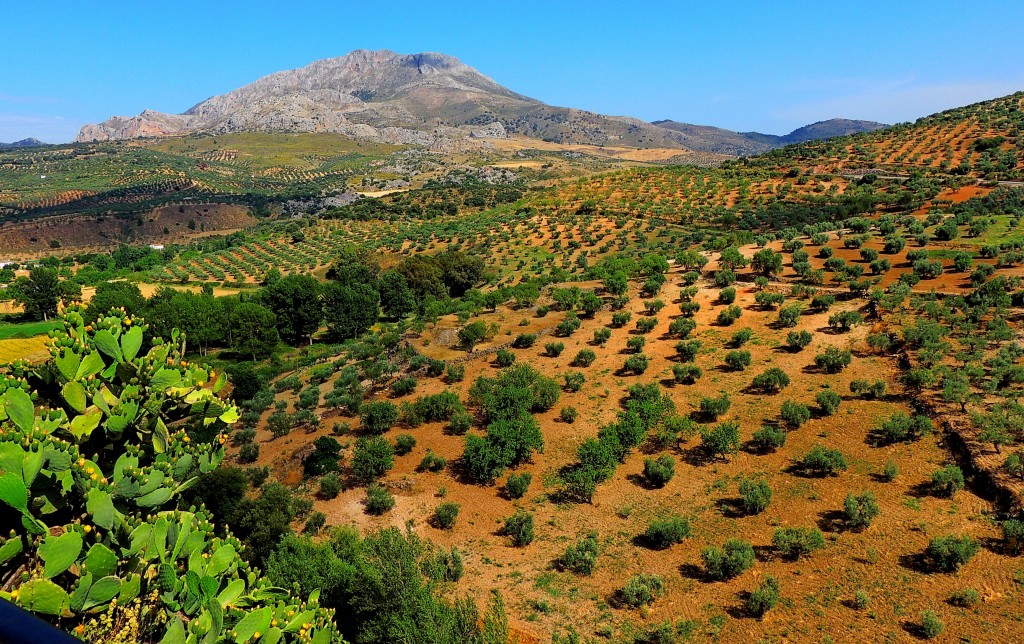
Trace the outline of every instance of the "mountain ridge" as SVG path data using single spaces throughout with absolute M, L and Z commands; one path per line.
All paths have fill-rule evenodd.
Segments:
M 795 143 L 832 138 L 838 136 L 868 132 L 890 127 L 886 124 L 871 121 L 834 118 L 802 126 L 785 135 L 774 135 L 757 132 L 739 132 L 712 126 L 687 124 L 668 119 L 653 121 L 653 125 L 676 131 L 686 137 L 686 144 L 693 150 L 740 156 L 745 156 L 762 153 L 772 149 Z
M 24 139 L 10 143 L 0 142 L 0 150 L 4 150 L 26 148 L 44 146 L 48 144 L 33 137 L 29 137 Z
M 705 151 L 740 156 L 758 153 L 786 143 L 773 143 L 763 135 L 750 135 L 717 128 L 665 121 L 652 124 L 629 116 L 610 116 L 579 109 L 552 106 L 509 89 L 454 57 L 440 53 L 398 54 L 392 51 L 359 49 L 343 56 L 319 60 L 297 69 L 274 72 L 236 89 L 201 101 L 179 115 L 146 110 L 136 116 L 117 116 L 82 128 L 75 142 L 83 142 L 246 131 L 269 132 L 332 132 L 358 139 L 388 143 L 435 145 L 461 138 L 505 138 L 512 133 L 559 144 L 584 144 Z

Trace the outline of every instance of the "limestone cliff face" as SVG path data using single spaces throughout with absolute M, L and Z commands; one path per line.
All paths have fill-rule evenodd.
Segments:
M 337 132 L 356 138 L 395 143 L 429 143 L 446 136 L 501 137 L 516 133 L 557 142 L 626 145 L 638 147 L 684 147 L 677 133 L 633 119 L 603 116 L 590 112 L 553 107 L 507 89 L 454 57 L 436 53 L 403 55 L 388 51 L 358 50 L 341 57 L 317 61 L 305 67 L 271 74 L 230 92 L 205 100 L 178 116 L 148 110 L 135 117 L 113 117 L 102 123 L 83 127 L 78 137 L 79 142 L 181 135 L 200 132 L 217 133 L 244 131 L 306 132 Z

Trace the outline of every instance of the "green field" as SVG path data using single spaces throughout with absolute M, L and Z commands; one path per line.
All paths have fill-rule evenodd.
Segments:
M 51 320 L 49 321 L 18 323 L 0 323 L 0 340 L 13 339 L 24 339 L 46 334 L 62 325 L 59 321 Z

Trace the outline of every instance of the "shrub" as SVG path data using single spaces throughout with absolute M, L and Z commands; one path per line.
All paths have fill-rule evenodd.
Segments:
M 851 363 L 852 358 L 850 350 L 841 350 L 833 346 L 828 346 L 823 353 L 816 355 L 814 359 L 815 365 L 829 373 L 836 373 L 841 371 Z
M 689 520 L 679 515 L 671 515 L 666 517 L 652 520 L 644 534 L 644 540 L 651 548 L 664 549 L 681 542 L 685 539 L 690 537 L 692 530 Z
M 792 327 L 796 326 L 798 322 L 803 309 L 803 305 L 799 303 L 793 303 L 780 308 L 778 314 L 778 321 L 781 326 L 786 327 Z
M 275 412 L 268 417 L 267 424 L 270 431 L 275 438 L 280 438 L 286 435 L 291 431 L 293 424 L 292 419 L 286 414 L 282 412 Z
M 327 516 L 322 512 L 317 511 L 311 514 L 306 521 L 303 530 L 303 532 L 307 534 L 317 534 L 326 526 Z
M 701 446 L 710 457 L 725 457 L 738 451 L 740 443 L 739 430 L 739 424 L 735 422 L 723 422 L 710 429 L 702 432 L 701 437 Z
M 416 378 L 409 376 L 398 379 L 392 383 L 390 388 L 393 395 L 396 396 L 402 396 L 410 394 L 415 391 L 417 384 Z
M 780 427 L 772 425 L 766 425 L 754 432 L 752 437 L 754 444 L 760 451 L 765 452 L 773 451 L 785 445 L 787 435 L 785 430 Z
M 534 519 L 533 514 L 522 510 L 518 510 L 505 520 L 503 531 L 505 535 L 511 537 L 513 544 L 518 547 L 522 547 L 531 543 L 534 538 Z
M 875 495 L 870 491 L 865 491 L 858 495 L 849 494 L 844 501 L 844 512 L 847 523 L 853 530 L 862 530 L 868 527 L 873 520 L 879 515 L 880 511 Z
M 682 384 L 691 384 L 701 377 L 703 373 L 701 368 L 693 364 L 675 364 L 672 368 L 673 375 L 675 382 Z
M 239 462 L 245 464 L 254 462 L 258 459 L 260 451 L 260 446 L 256 443 L 246 443 L 241 446 L 239 450 Z
M 437 472 L 443 469 L 447 465 L 447 461 L 445 458 L 438 455 L 428 448 L 427 452 L 417 467 L 417 471 L 424 471 Z
M 365 438 L 361 438 L 357 441 L 351 464 L 353 473 L 357 479 L 366 482 L 374 480 L 382 476 L 394 466 L 394 450 L 391 443 L 379 435 Z
M 339 474 L 335 472 L 330 472 L 322 477 L 320 480 L 319 495 L 325 499 L 330 500 L 336 498 L 342 489 L 342 480 Z
M 778 579 L 773 576 L 767 576 L 760 586 L 750 593 L 746 602 L 746 607 L 749 613 L 755 616 L 760 617 L 776 606 L 780 598 L 781 587 Z
M 882 479 L 886 482 L 890 482 L 896 479 L 899 473 L 898 465 L 894 461 L 890 460 L 885 463 L 882 473 Z
M 714 283 L 720 288 L 724 288 L 736 282 L 736 274 L 731 270 L 725 269 L 717 272 L 714 277 Z
M 515 363 L 516 357 L 514 353 L 505 349 L 498 349 L 495 359 L 498 366 L 502 368 L 506 368 L 511 366 Z
M 932 421 L 928 417 L 921 415 L 909 416 L 902 412 L 897 412 L 884 421 L 878 430 L 878 434 L 883 442 L 890 443 L 909 441 L 915 441 L 926 435 L 930 435 L 933 431 Z
M 753 333 L 751 329 L 745 328 L 734 333 L 730 341 L 733 347 L 741 347 L 751 340 Z
M 518 348 L 525 349 L 533 346 L 537 339 L 537 334 L 520 334 L 513 340 L 513 347 Z
M 858 590 L 855 594 L 854 599 L 854 604 L 856 608 L 860 610 L 864 610 L 869 605 L 870 601 L 870 597 L 866 592 L 862 590 Z
M 884 380 L 871 381 L 865 380 L 853 380 L 850 384 L 850 389 L 852 393 L 871 399 L 876 398 L 880 398 L 884 395 L 886 388 L 886 384 Z
M 699 407 L 700 413 L 704 416 L 714 420 L 727 413 L 731 405 L 731 400 L 727 392 L 723 392 L 720 396 L 714 398 L 704 397 L 700 400 Z
M 952 605 L 968 608 L 973 606 L 980 601 L 980 596 L 978 592 L 972 588 L 968 588 L 952 592 L 949 600 Z
M 665 486 L 673 477 L 675 472 L 675 461 L 670 455 L 664 454 L 655 459 L 649 458 L 645 459 L 644 468 L 644 476 L 648 483 L 654 487 L 660 488 Z
M 460 411 L 452 414 L 452 415 L 447 426 L 447 431 L 454 435 L 465 435 L 472 425 L 472 417 L 468 412 Z
M 719 312 L 716 320 L 719 325 L 724 326 L 729 326 L 742 316 L 742 309 L 735 305 L 730 305 Z
M 786 341 L 786 346 L 793 351 L 800 351 L 811 343 L 813 336 L 809 331 L 803 330 L 799 331 L 791 331 L 787 334 Z
M 532 475 L 527 472 L 519 474 L 509 474 L 504 488 L 507 495 L 513 499 L 518 499 L 523 497 L 527 491 L 532 481 Z
M 367 512 L 374 515 L 381 515 L 392 509 L 396 502 L 394 497 L 385 487 L 375 484 L 366 489 L 365 507 Z
M 1006 550 L 1015 554 L 1020 552 L 1024 546 L 1024 521 L 1017 519 L 1009 519 L 1001 523 L 1001 527 L 1005 544 Z
M 840 395 L 830 389 L 826 389 L 818 392 L 815 397 L 815 401 L 822 415 L 833 415 L 839 408 L 842 401 Z
M 570 371 L 563 375 L 565 389 L 570 392 L 577 392 L 581 390 L 586 378 L 582 372 L 574 371 Z
M 545 344 L 545 352 L 547 356 L 552 357 L 557 357 L 561 355 L 565 348 L 564 343 L 560 342 L 549 342 Z
M 854 326 L 863 322 L 863 317 L 858 311 L 840 311 L 829 317 L 828 324 L 835 329 L 842 331 L 848 331 Z
M 772 497 L 772 491 L 767 481 L 763 478 L 757 479 L 746 479 L 742 481 L 739 486 L 739 491 L 743 507 L 746 514 L 751 515 L 755 515 L 761 513 L 770 505 Z
M 636 323 L 636 329 L 643 334 L 649 333 L 655 329 L 658 322 L 657 318 L 651 317 L 645 317 L 637 320 Z
M 404 433 L 397 436 L 395 440 L 395 454 L 401 456 L 408 454 L 415 446 L 417 442 L 415 438 L 410 434 Z
M 735 301 L 736 297 L 736 289 L 733 287 L 728 287 L 721 290 L 719 294 L 719 301 L 725 304 L 731 304 Z
M 810 410 L 806 405 L 789 400 L 782 404 L 780 415 L 783 421 L 789 425 L 797 428 L 801 426 L 810 419 Z
M 692 340 L 690 341 L 681 341 L 676 344 L 675 347 L 677 355 L 682 362 L 690 362 L 694 361 L 701 347 L 701 342 L 698 340 Z
M 398 421 L 399 415 L 398 407 L 392 403 L 387 401 L 380 402 L 369 402 L 362 405 L 360 414 L 361 428 L 365 431 L 371 434 L 381 434 L 389 430 Z
M 626 345 L 627 349 L 635 353 L 641 352 L 646 343 L 646 339 L 642 336 L 631 336 L 627 341 Z
M 702 557 L 708 579 L 716 580 L 726 580 L 737 576 L 752 566 L 755 559 L 753 547 L 747 542 L 739 539 L 728 539 L 722 548 L 715 546 L 709 546 L 702 551 Z
M 788 376 L 784 371 L 777 367 L 771 367 L 753 379 L 752 384 L 753 388 L 767 394 L 776 393 L 790 384 L 790 380 Z
M 955 465 L 949 465 L 935 471 L 932 475 L 932 489 L 934 493 L 941 496 L 952 497 L 955 493 L 963 488 L 965 483 L 963 474 L 960 468 Z
M 341 446 L 335 438 L 328 436 L 321 436 L 314 441 L 314 450 L 304 458 L 303 463 L 304 469 L 307 476 L 315 476 L 338 470 L 338 462 L 341 450 Z
M 604 346 L 611 337 L 611 329 L 607 327 L 603 327 L 594 331 L 593 342 L 599 346 Z
M 446 502 L 438 505 L 435 509 L 433 519 L 435 525 L 439 528 L 447 530 L 453 528 L 455 524 L 460 511 L 459 504 L 452 502 Z
M 928 546 L 925 554 L 934 569 L 943 572 L 954 572 L 969 561 L 978 552 L 980 545 L 969 536 L 957 537 L 951 535 L 933 537 Z
M 796 463 L 798 468 L 811 475 L 822 476 L 834 475 L 847 469 L 847 462 L 840 451 L 819 445 L 816 445 Z
M 725 356 L 724 361 L 729 368 L 739 371 L 744 369 L 751 364 L 751 355 L 749 351 L 743 350 L 734 350 L 728 352 Z
M 921 635 L 927 639 L 932 639 L 941 634 L 944 630 L 944 626 L 936 613 L 932 610 L 926 610 L 921 613 Z
M 590 575 L 594 570 L 599 552 L 599 545 L 596 531 L 592 532 L 566 548 L 556 562 L 559 569 L 581 575 Z
M 649 365 L 649 358 L 645 355 L 641 353 L 637 353 L 628 357 L 625 362 L 623 368 L 626 372 L 631 372 L 637 375 L 643 374 L 647 369 Z
M 620 311 L 613 314 L 612 319 L 612 326 L 616 328 L 620 328 L 629 322 L 632 317 L 632 313 L 627 311 Z
M 591 365 L 596 358 L 595 352 L 589 349 L 581 349 L 577 354 L 571 364 L 578 367 L 587 367 Z
M 794 560 L 811 553 L 816 550 L 823 548 L 825 544 L 824 537 L 819 528 L 780 528 L 775 531 L 772 541 L 773 545 L 783 557 Z
M 466 369 L 464 364 L 451 364 L 447 366 L 446 373 L 446 378 L 448 382 L 461 382 L 464 378 Z
M 626 584 L 620 592 L 620 596 L 624 604 L 633 608 L 637 608 L 653 603 L 655 599 L 663 595 L 665 590 L 663 577 L 656 575 L 639 574 L 630 577 Z
M 675 319 L 670 322 L 668 330 L 670 334 L 677 336 L 683 339 L 687 338 L 696 328 L 696 322 L 691 318 L 684 317 Z

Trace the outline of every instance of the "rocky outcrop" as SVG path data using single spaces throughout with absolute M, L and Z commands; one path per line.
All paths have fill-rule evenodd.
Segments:
M 356 138 L 389 143 L 443 146 L 458 138 L 495 139 L 517 134 L 563 143 L 611 144 L 638 147 L 685 148 L 679 134 L 635 119 L 605 116 L 585 111 L 553 107 L 507 89 L 454 57 L 435 53 L 403 55 L 392 52 L 358 50 L 341 57 L 318 61 L 299 69 L 274 73 L 230 92 L 205 100 L 178 116 L 148 110 L 134 117 L 114 117 L 98 124 L 84 126 L 76 140 L 80 142 L 242 131 L 298 132 L 333 132 Z

